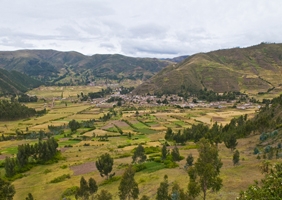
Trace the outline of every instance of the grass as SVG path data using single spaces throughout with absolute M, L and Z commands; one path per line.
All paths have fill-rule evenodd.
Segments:
M 129 120 L 138 129 L 138 133 L 127 127 L 118 126 L 126 133 L 131 132 L 133 137 L 130 139 L 126 136 L 121 136 L 117 133 L 112 133 L 102 130 L 102 127 L 112 123 L 117 123 L 112 120 L 105 122 L 95 122 L 96 130 L 84 133 L 92 138 L 94 132 L 98 136 L 105 135 L 115 135 L 115 137 L 109 137 L 107 142 L 100 142 L 97 137 L 92 141 L 64 140 L 63 134 L 54 137 L 59 140 L 60 147 L 67 145 L 74 146 L 62 152 L 62 156 L 67 159 L 48 165 L 39 165 L 34 167 L 29 171 L 25 173 L 23 178 L 15 180 L 13 183 L 16 189 L 15 200 L 20 200 L 27 196 L 30 191 L 33 194 L 34 198 L 43 200 L 59 198 L 66 189 L 79 185 L 81 176 L 84 176 L 87 181 L 91 176 L 96 180 L 99 186 L 99 191 L 103 189 L 110 191 L 113 195 L 113 199 L 118 199 L 118 190 L 119 180 L 114 181 L 104 184 L 105 178 L 100 176 L 99 172 L 94 167 L 91 172 L 85 173 L 75 174 L 71 167 L 78 166 L 82 164 L 96 161 L 98 156 L 104 153 L 109 153 L 114 159 L 113 171 L 117 174 L 113 177 L 121 177 L 127 165 L 131 164 L 132 160 L 132 149 L 136 147 L 139 143 L 143 143 L 145 147 L 156 146 L 162 147 L 164 135 L 166 128 L 171 126 L 175 132 L 190 123 L 195 123 L 194 119 L 211 124 L 210 118 L 219 119 L 224 119 L 219 123 L 227 123 L 231 118 L 248 113 L 252 114 L 256 110 L 236 110 L 227 108 L 219 110 L 207 108 L 203 109 L 187 109 L 180 111 L 170 107 L 165 106 L 158 108 L 150 108 L 140 111 L 141 115 L 144 111 L 145 115 L 139 116 L 142 121 L 152 127 L 150 128 L 135 120 L 135 115 L 133 117 L 126 113 L 120 120 L 125 119 Z M 223 167 L 221 171 L 221 176 L 223 179 L 223 187 L 218 194 L 208 193 L 208 199 L 234 199 L 242 189 L 246 189 L 256 179 L 260 179 L 261 175 L 258 169 L 259 162 L 252 153 L 258 138 L 254 137 L 241 139 L 238 142 L 238 148 L 242 159 L 240 165 L 234 167 L 232 163 L 232 154 L 223 144 L 219 144 L 220 156 L 223 162 Z M 25 132 L 26 125 L 31 130 L 47 130 L 47 125 L 60 125 L 67 124 L 69 120 L 74 119 L 79 121 L 87 119 L 93 119 L 108 112 L 108 108 L 101 108 L 93 107 L 93 104 L 81 103 L 68 103 L 67 107 L 58 101 L 53 109 L 49 108 L 49 113 L 44 116 L 27 120 L 23 120 L 0 122 L 0 131 L 5 134 L 13 134 L 18 127 Z M 177 163 L 180 166 L 172 169 L 165 168 L 164 164 L 152 161 L 144 163 L 147 168 L 135 174 L 135 179 L 139 185 L 140 194 L 145 194 L 153 199 L 155 199 L 157 189 L 164 176 L 167 174 L 170 186 L 176 180 L 186 192 L 189 178 L 184 168 L 185 163 L 185 159 Z M 16 149 L 19 144 L 36 142 L 38 140 L 33 140 L 19 141 L 16 140 L 0 142 L 1 154 L 16 154 Z M 197 157 L 197 147 L 192 141 L 183 146 L 179 147 L 180 154 L 185 157 L 191 153 L 196 161 Z M 68 173 L 71 178 L 61 182 L 50 184 L 51 181 Z M 40 103 L 30 104 L 28 106 L 39 108 L 44 104 Z M 79 129 L 77 133 L 71 136 L 74 138 L 82 131 L 87 131 L 87 129 Z M 160 152 L 149 154 L 152 157 L 158 157 Z M 47 87 L 40 94 L 48 94 Z M 0 172 L 2 176 L 6 173 L 1 167 Z M 80 86 L 72 94 L 79 93 Z M 65 129 L 65 135 L 71 132 L 67 129 Z M 124 148 L 117 148 L 118 146 L 125 144 Z M 83 146 L 84 142 L 90 146 Z M 64 90 L 64 96 L 68 94 Z M 146 114 L 150 112 L 154 112 L 154 114 Z M 120 108 L 115 108 L 118 112 Z

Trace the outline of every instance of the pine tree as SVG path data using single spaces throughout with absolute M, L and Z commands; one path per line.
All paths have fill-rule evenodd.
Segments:
M 123 175 L 122 176 L 120 184 L 118 190 L 119 188 L 119 194 L 120 200 L 126 200 L 126 199 L 130 200 L 131 198 L 136 199 L 137 199 L 139 194 L 139 190 L 138 185 L 134 178 L 135 172 L 131 165 L 125 170 L 125 171 Z

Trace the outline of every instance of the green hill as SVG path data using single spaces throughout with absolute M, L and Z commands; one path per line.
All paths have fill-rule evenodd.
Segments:
M 236 48 L 224 50 L 220 50 L 207 53 L 200 53 L 189 57 L 179 64 L 174 64 L 167 67 L 149 80 L 140 85 L 135 91 L 135 93 L 177 93 L 186 91 L 191 92 L 205 88 L 216 92 L 237 91 L 253 93 L 266 92 L 276 87 L 280 87 L 282 83 L 281 74 L 282 76 L 282 44 L 266 44 L 262 43 L 262 44 L 246 48 Z
M 43 83 L 30 77 L 26 75 L 16 71 L 12 71 L 10 72 L 6 70 L 0 69 L 0 96 L 4 94 L 17 94 L 25 92 L 32 88 L 38 87 L 39 86 L 43 84 Z
M 134 80 L 145 80 L 151 77 L 166 66 L 172 63 L 172 61 L 161 60 L 152 58 L 134 58 L 116 54 L 112 55 L 101 55 L 97 54 L 92 56 L 86 56 L 77 52 L 62 52 L 51 50 L 20 50 L 18 51 L 12 51 L 8 52 L 6 51 L 0 52 L 0 68 L 3 68 L 7 70 L 15 70 L 37 78 L 43 81 L 52 83 L 52 84 L 76 82 L 76 84 L 86 84 L 100 78 L 111 80 L 133 79 Z

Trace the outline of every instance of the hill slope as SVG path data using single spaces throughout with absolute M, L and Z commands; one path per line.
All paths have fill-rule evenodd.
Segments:
M 17 94 L 25 92 L 32 88 L 38 87 L 39 86 L 43 84 L 43 83 L 28 76 L 16 71 L 12 71 L 10 72 L 6 70 L 0 69 L 0 95 L 7 94 Z
M 191 56 L 182 62 L 176 65 L 172 65 L 165 68 L 149 80 L 145 82 L 136 89 L 134 93 L 177 93 L 186 90 L 190 92 L 194 90 L 198 90 L 206 88 L 217 92 L 234 91 L 265 92 L 271 88 L 281 86 L 282 82 L 281 76 L 282 74 L 282 44 L 262 44 L 246 48 L 237 48 L 224 50 L 220 50 L 207 53 L 201 53 Z
M 97 54 L 92 56 L 86 56 L 77 52 L 62 52 L 51 50 L 18 50 L 20 51 L 0 52 L 0 68 L 3 68 L 7 70 L 16 70 L 40 79 L 43 81 L 52 81 L 52 83 L 65 82 L 70 82 L 70 79 L 76 79 L 81 84 L 85 84 L 93 81 L 97 78 L 103 78 L 119 80 L 124 78 L 145 80 L 151 77 L 166 66 L 172 63 L 171 61 L 164 61 L 152 58 L 134 58 L 116 54 L 112 55 L 101 55 Z

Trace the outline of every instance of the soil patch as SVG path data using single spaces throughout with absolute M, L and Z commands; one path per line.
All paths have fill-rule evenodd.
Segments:
M 69 168 L 75 173 L 72 175 L 80 175 L 89 173 L 97 169 L 95 163 L 93 162 L 89 162 L 91 163 L 85 163 L 80 165 L 72 166 Z

